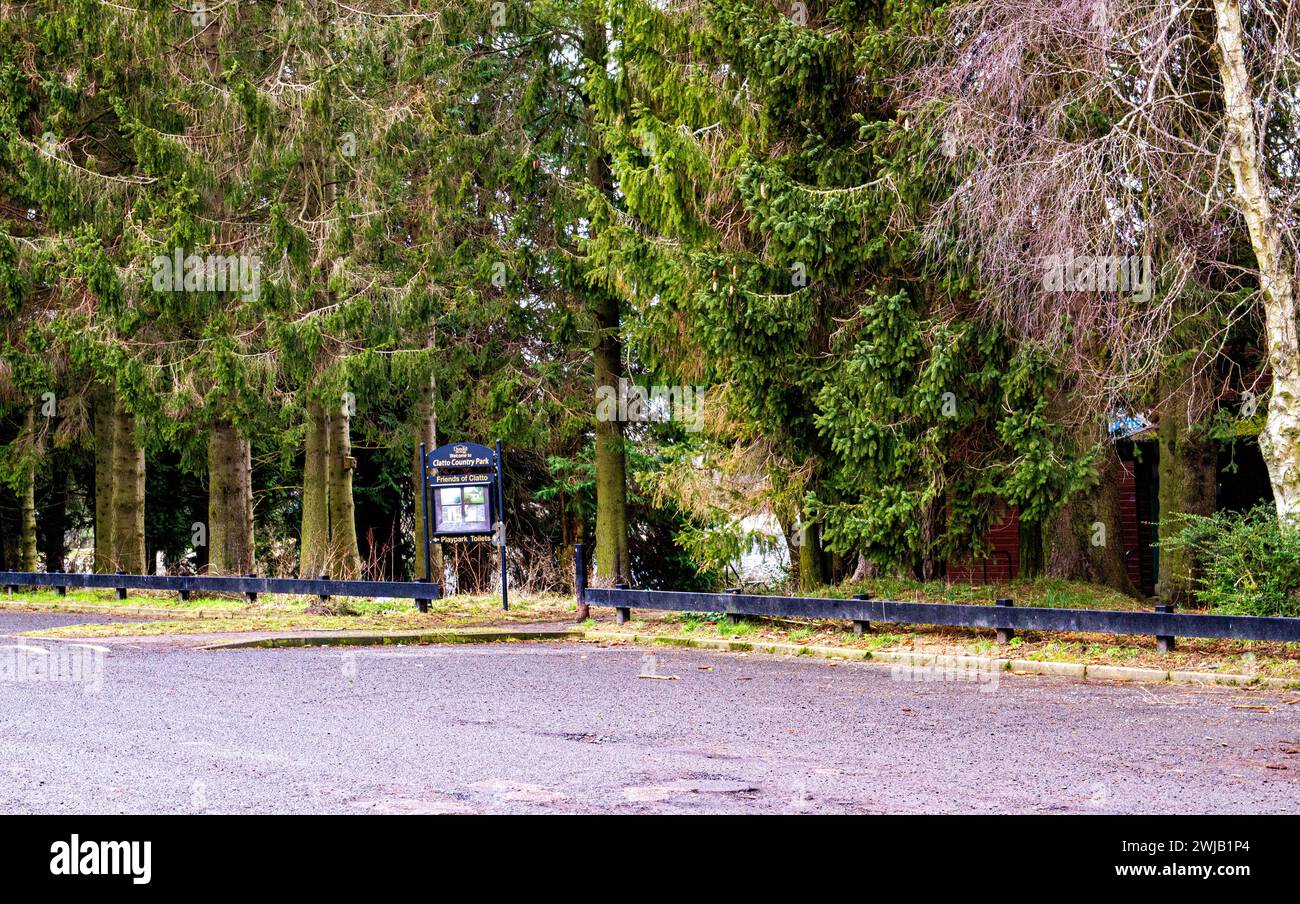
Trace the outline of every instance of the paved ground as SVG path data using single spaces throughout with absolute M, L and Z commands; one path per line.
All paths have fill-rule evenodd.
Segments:
M 1064 679 L 1006 676 L 997 683 L 905 680 L 887 667 L 682 650 L 662 651 L 565 643 L 373 648 L 203 651 L 191 645 L 114 641 L 97 650 L 53 641 L 28 641 L 47 652 L 0 650 L 0 730 L 0 812 L 824 812 L 1300 812 L 1300 706 L 1294 693 L 1072 683 Z M 13 662 L 45 657 L 83 657 L 83 682 L 53 681 L 14 671 Z M 93 617 L 0 612 L 0 636 Z M 649 671 L 678 680 L 640 678 Z

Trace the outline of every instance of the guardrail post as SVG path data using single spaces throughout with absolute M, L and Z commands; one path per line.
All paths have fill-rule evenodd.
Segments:
M 1000 627 L 996 629 L 996 640 L 999 645 L 1008 645 L 1015 634 L 1014 629 Z M 1011 607 L 1014 605 L 1012 599 L 1003 598 L 995 600 L 995 605 L 1001 607 Z
M 1176 647 L 1175 637 L 1171 635 L 1156 635 L 1156 641 L 1157 651 L 1161 654 L 1173 652 Z M 1171 613 L 1175 610 L 1173 604 L 1156 604 L 1155 611 L 1159 613 Z
M 258 597 L 258 593 L 251 591 L 245 592 L 246 598 L 249 603 L 255 603 Z M 256 573 L 247 573 L 245 577 L 252 578 L 256 577 Z
M 329 594 L 322 593 L 318 595 L 318 599 L 321 604 L 328 604 L 330 598 Z M 328 573 L 322 573 L 318 576 L 320 580 L 324 581 L 329 579 Z
M 586 600 L 587 578 L 587 570 L 585 548 L 584 543 L 576 543 L 574 549 L 575 575 L 575 594 L 577 606 L 577 621 L 582 622 L 590 618 L 589 607 Z
M 116 593 L 116 600 L 123 600 L 127 599 L 127 588 L 123 586 L 115 587 Z M 125 575 L 124 571 L 119 570 L 115 573 L 118 575 Z
M 66 597 L 67 593 L 67 586 L 56 586 L 55 589 L 58 596 L 62 597 Z
M 620 625 L 624 624 L 630 620 L 631 607 L 615 607 L 616 615 L 616 623 Z M 623 582 L 617 582 L 613 585 L 615 590 L 627 590 L 627 584 Z
M 180 601 L 188 601 L 190 598 L 190 590 L 182 588 L 178 592 Z
M 859 637 L 866 633 L 870 633 L 870 622 L 866 620 L 859 620 L 855 619 L 853 622 L 853 631 L 854 635 Z M 853 594 L 852 599 L 861 601 L 869 599 L 868 595 L 864 594 Z

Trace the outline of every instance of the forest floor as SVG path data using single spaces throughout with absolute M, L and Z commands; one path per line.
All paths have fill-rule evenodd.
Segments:
M 637 635 L 658 640 L 704 638 L 836 648 L 866 652 L 903 651 L 1228 673 L 1300 679 L 1300 645 L 1179 638 L 1176 653 L 1158 654 L 1153 637 L 1054 632 L 1022 632 L 1006 646 L 996 645 L 992 630 L 875 624 L 866 636 L 856 637 L 847 623 L 785 618 L 727 617 L 717 613 L 677 613 L 634 610 L 635 620 L 616 627 L 612 609 L 601 608 L 578 627 Z M 311 631 L 397 631 L 552 623 L 573 624 L 577 611 L 572 597 L 553 594 L 512 593 L 510 612 L 503 612 L 496 595 L 462 595 L 434 601 L 428 614 L 419 613 L 409 600 L 335 600 L 339 607 L 331 614 L 308 614 L 307 608 L 316 598 L 268 598 L 251 605 L 241 596 L 178 601 L 175 594 L 133 593 L 127 601 L 117 601 L 111 591 L 78 591 L 59 598 L 53 592 L 17 594 L 7 604 L 58 609 L 129 614 L 144 621 L 107 620 L 103 623 L 67 626 L 40 632 L 44 636 L 109 637 Z M 817 595 L 843 597 L 862 592 L 877 598 L 988 605 L 998 597 L 1012 597 L 1018 605 L 1139 609 L 1150 605 L 1100 587 L 1056 581 L 1021 581 L 985 586 L 906 583 L 887 579 L 848 587 L 824 588 Z

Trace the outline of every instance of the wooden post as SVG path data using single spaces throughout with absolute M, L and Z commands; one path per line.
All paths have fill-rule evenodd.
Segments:
M 574 550 L 575 562 L 575 593 L 577 605 L 577 620 L 581 622 L 586 621 L 590 616 L 589 607 L 586 600 L 587 576 L 587 570 L 585 546 L 582 542 L 575 544 Z
M 624 624 L 630 620 L 631 607 L 615 607 L 616 611 L 616 623 L 620 625 Z M 627 589 L 627 585 L 621 581 L 614 584 L 614 589 L 619 590 L 623 590 Z
M 855 636 L 860 637 L 865 634 L 870 632 L 870 622 L 866 620 L 859 620 L 855 619 L 853 622 L 853 631 Z M 851 597 L 855 600 L 868 600 L 867 594 L 855 594 Z
M 1015 634 L 1012 628 L 996 628 L 996 640 L 999 645 L 1008 645 Z M 1001 607 L 1009 607 L 1013 606 L 1013 600 L 1009 599 L 996 599 L 995 605 Z
M 1162 654 L 1166 654 L 1175 651 L 1176 647 L 1176 641 L 1174 636 L 1170 635 L 1157 635 L 1156 638 L 1157 651 Z M 1175 610 L 1173 604 L 1156 604 L 1155 611 L 1159 613 L 1171 613 Z

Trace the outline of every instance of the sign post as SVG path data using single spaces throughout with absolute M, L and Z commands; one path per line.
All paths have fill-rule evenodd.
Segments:
M 504 518 L 503 455 L 500 440 L 494 449 L 476 443 L 451 443 L 429 452 L 421 445 L 423 478 L 422 483 L 426 573 L 429 567 L 431 544 L 462 544 L 496 541 L 501 565 L 502 608 L 508 610 L 508 580 Z
M 420 451 L 422 470 L 422 508 L 424 549 L 425 581 L 432 582 L 430 545 L 430 528 L 428 498 L 428 488 L 427 457 L 425 444 L 420 442 Z M 440 575 L 440 584 L 445 576 Z
M 499 438 L 495 443 L 497 511 L 494 527 L 498 548 L 501 576 L 501 583 L 502 605 L 504 611 L 508 611 L 508 587 L 505 530 L 505 510 L 503 494 L 504 472 L 504 460 L 501 442 Z

